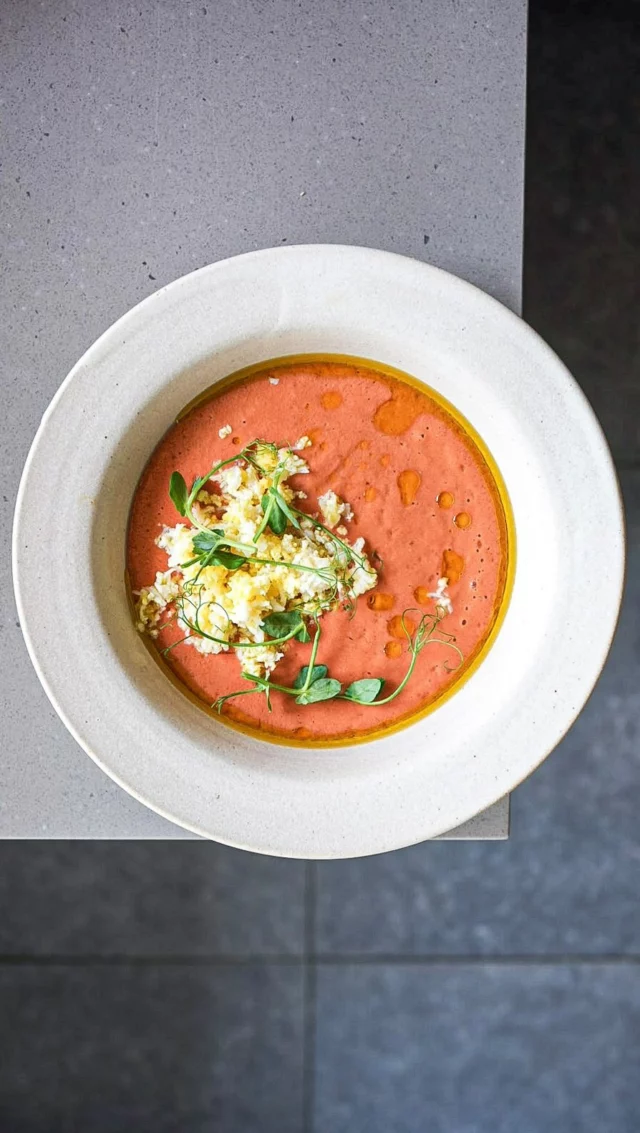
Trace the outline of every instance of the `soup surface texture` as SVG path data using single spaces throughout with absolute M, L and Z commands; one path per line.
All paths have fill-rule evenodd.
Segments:
M 168 579 L 168 553 L 161 533 L 190 521 L 180 516 L 168 492 L 170 477 L 178 469 L 188 486 L 219 461 L 230 459 L 257 438 L 294 449 L 310 471 L 291 474 L 286 482 L 297 494 L 291 505 L 323 522 L 349 546 L 361 538 L 370 574 L 350 610 L 338 601 L 317 619 L 322 631 L 315 663 L 328 667 L 326 677 L 340 682 L 342 694 L 352 682 L 368 678 L 385 680 L 376 700 L 386 699 L 401 683 L 412 660 L 410 641 L 425 616 L 425 645 L 417 655 L 411 677 L 399 695 L 380 705 L 335 697 L 301 705 L 293 695 L 261 689 L 220 705 L 221 719 L 263 736 L 313 744 L 361 739 L 407 722 L 431 707 L 466 674 L 494 635 L 506 597 L 510 551 L 506 502 L 489 455 L 455 412 L 426 387 L 369 362 L 312 357 L 277 361 L 226 381 L 185 412 L 160 441 L 139 481 L 131 509 L 126 565 L 134 602 L 147 595 L 159 571 Z M 211 707 L 222 696 L 254 687 L 242 674 L 242 650 L 202 653 L 189 638 L 163 654 L 162 664 L 205 706 Z M 150 647 L 159 654 L 186 636 L 168 590 L 156 613 Z M 288 689 L 310 657 L 313 642 L 294 639 L 281 646 L 284 655 L 267 677 Z M 216 477 L 206 483 L 214 511 L 206 523 L 215 524 Z M 331 514 L 332 492 L 337 496 L 341 514 Z

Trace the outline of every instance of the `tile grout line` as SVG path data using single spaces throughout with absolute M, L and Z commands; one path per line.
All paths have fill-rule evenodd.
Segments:
M 415 954 L 389 953 L 324 953 L 313 956 L 314 964 L 334 967 L 390 965 L 401 967 L 440 967 L 529 966 L 586 966 L 590 965 L 633 966 L 640 964 L 640 954 L 602 953 L 479 954 Z
M 115 954 L 0 954 L 0 967 L 139 967 L 146 966 L 169 967 L 245 967 L 263 965 L 299 967 L 302 959 L 304 967 L 312 976 L 305 987 L 305 996 L 309 1007 L 315 1010 L 316 968 L 323 965 L 335 967 L 388 965 L 437 967 L 442 966 L 541 966 L 584 965 L 634 966 L 640 964 L 640 954 L 611 953 L 449 954 L 355 953 L 318 953 L 311 947 L 315 930 L 315 866 L 309 871 L 312 876 L 305 897 L 305 942 L 303 954 L 270 954 L 258 953 L 241 956 L 230 954 L 180 954 L 168 955 L 156 954 L 128 955 L 124 953 Z
M 0 966 L 15 967 L 37 966 L 44 967 L 141 967 L 151 966 L 164 967 L 180 966 L 203 967 L 242 967 L 263 965 L 284 966 L 299 966 L 301 961 L 300 954 L 249 954 L 245 956 L 229 954 L 128 954 L 124 953 L 30 954 L 9 954 L 0 954 Z
M 315 950 L 317 882 L 317 866 L 315 861 L 307 861 L 305 867 L 304 941 L 303 1036 L 302 1129 L 304 1133 L 313 1133 L 315 1101 L 317 970 L 317 958 Z

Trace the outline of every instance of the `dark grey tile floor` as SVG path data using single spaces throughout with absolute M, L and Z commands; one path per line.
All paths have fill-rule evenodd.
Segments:
M 534 4 L 531 21 L 525 314 L 572 368 L 600 415 L 619 464 L 629 525 L 628 588 L 618 634 L 604 674 L 584 713 L 554 755 L 513 797 L 512 839 L 506 844 L 428 844 L 374 859 L 320 865 L 273 861 L 206 844 L 7 843 L 0 846 L 0 1133 L 343 1133 L 637 1133 L 640 1125 L 640 401 L 639 302 L 640 97 L 631 79 L 640 62 L 639 5 L 569 5 L 557 17 L 549 5 Z

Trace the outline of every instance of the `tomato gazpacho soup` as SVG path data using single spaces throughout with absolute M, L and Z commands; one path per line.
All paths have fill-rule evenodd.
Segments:
M 448 403 L 421 383 L 384 366 L 358 359 L 309 355 L 263 363 L 226 379 L 186 408 L 155 449 L 135 491 L 128 532 L 127 567 L 137 627 L 169 674 L 197 702 L 232 726 L 270 739 L 311 745 L 361 741 L 411 722 L 453 691 L 473 668 L 494 637 L 506 602 L 514 548 L 508 501 L 497 470 L 479 437 Z

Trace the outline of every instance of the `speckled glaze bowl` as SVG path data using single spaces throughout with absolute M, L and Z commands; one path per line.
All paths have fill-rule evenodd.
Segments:
M 52 704 L 76 740 L 113 779 L 143 803 L 187 829 L 231 845 L 276 855 L 307 858 L 351 857 L 391 850 L 444 833 L 473 816 L 523 781 L 556 745 L 586 702 L 606 658 L 617 619 L 623 579 L 623 523 L 617 482 L 605 441 L 588 403 L 560 361 L 528 326 L 478 289 L 438 269 L 392 254 L 360 248 L 314 245 L 258 251 L 207 267 L 165 287 L 123 317 L 94 344 L 67 377 L 44 416 L 25 467 L 17 505 L 14 534 L 14 572 L 20 619 L 32 660 Z M 491 451 L 506 483 L 516 524 L 517 558 L 511 601 L 496 641 L 473 676 L 438 709 L 401 732 L 351 747 L 309 750 L 255 740 L 206 715 L 171 684 L 145 648 L 133 626 L 124 583 L 125 534 L 132 493 L 149 455 L 180 409 L 206 387 L 239 368 L 270 358 L 309 352 L 352 354 L 395 366 L 440 391 L 473 424 Z

